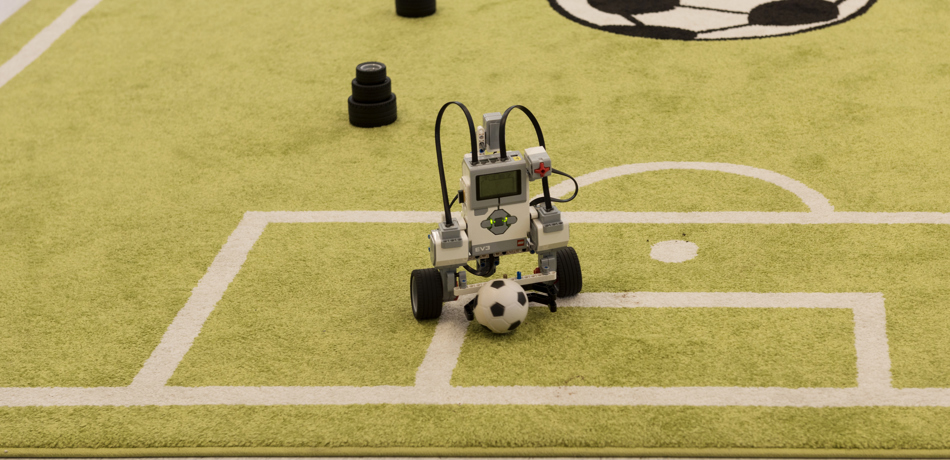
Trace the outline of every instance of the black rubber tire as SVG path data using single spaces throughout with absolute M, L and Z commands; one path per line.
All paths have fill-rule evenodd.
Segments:
M 398 16 L 414 18 L 429 16 L 436 12 L 436 0 L 396 0 L 396 12 Z
M 434 268 L 427 269 L 419 269 L 411 271 L 410 290 L 413 316 L 418 320 L 436 319 L 441 315 L 443 304 L 443 284 L 440 272 Z
M 571 247 L 565 247 L 555 250 L 557 265 L 557 279 L 556 281 L 558 289 L 557 298 L 576 296 L 582 290 L 582 275 L 578 257 L 575 250 Z
M 360 83 L 366 85 L 371 85 L 383 83 L 387 76 L 386 73 L 386 67 L 384 63 L 373 61 L 361 63 L 356 67 L 356 80 Z
M 356 102 L 352 95 L 348 99 L 348 106 L 349 120 L 352 125 L 360 127 L 377 127 L 387 125 L 396 121 L 397 117 L 396 95 L 392 92 L 390 98 L 383 102 L 371 103 L 364 103 Z
M 355 102 L 360 103 L 372 103 L 383 102 L 389 99 L 392 93 L 391 84 L 391 79 L 386 77 L 382 83 L 374 85 L 365 85 L 360 83 L 355 79 L 352 80 L 352 95 Z

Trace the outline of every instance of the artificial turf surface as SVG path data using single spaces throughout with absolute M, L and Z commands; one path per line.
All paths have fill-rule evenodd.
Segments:
M 946 51 L 950 6 L 941 0 L 880 1 L 858 19 L 818 31 L 771 39 L 699 43 L 637 39 L 584 28 L 559 16 L 544 0 L 440 2 L 437 15 L 413 21 L 396 17 L 390 1 L 194 2 L 127 2 L 104 0 L 0 91 L 0 387 L 116 387 L 129 385 L 246 210 L 439 210 L 440 200 L 432 134 L 437 109 L 448 100 L 461 100 L 477 115 L 521 103 L 537 114 L 556 167 L 577 176 L 611 166 L 658 161 L 700 161 L 742 164 L 779 172 L 823 193 L 839 212 L 948 212 L 950 56 Z M 371 405 L 332 407 L 150 407 L 0 408 L 0 444 L 9 448 L 223 446 L 395 447 L 842 448 L 950 449 L 950 411 L 942 408 L 545 407 Z M 269 226 L 169 384 L 177 385 L 411 385 L 435 325 L 413 321 L 408 304 L 408 272 L 428 265 L 424 236 L 432 225 L 288 224 Z M 584 268 L 585 292 L 663 291 L 883 292 L 894 387 L 950 387 L 947 232 L 939 225 L 651 225 L 577 224 L 571 234 Z M 578 375 L 603 385 L 853 385 L 854 360 L 842 354 L 852 334 L 845 312 L 591 312 L 565 310 L 552 316 L 534 311 L 521 332 L 537 330 L 537 341 L 503 349 L 502 366 L 558 339 L 554 328 L 570 328 L 568 346 L 533 364 L 549 369 L 533 385 L 554 385 Z M 619 178 L 585 187 L 566 211 L 806 211 L 796 196 L 752 179 L 698 171 L 663 171 Z M 399 121 L 387 127 L 367 130 L 348 125 L 345 101 L 357 62 L 385 61 L 399 100 Z M 455 385 L 529 384 L 527 377 L 481 361 L 495 343 L 472 326 L 453 381 Z M 5 61 L 71 2 L 34 0 L 0 26 L 0 63 Z M 679 345 L 723 348 L 733 367 L 716 368 L 714 356 L 693 353 L 684 365 L 657 351 L 626 358 L 641 372 L 632 376 L 601 365 L 619 344 L 676 351 Z M 452 108 L 442 128 L 450 190 L 468 142 L 459 111 Z M 699 245 L 699 258 L 682 264 L 664 264 L 648 258 L 650 243 L 683 237 Z M 537 144 L 526 118 L 512 116 L 507 144 L 517 150 Z M 619 334 L 586 360 L 577 362 L 579 348 Z M 769 356 L 757 338 L 795 342 Z M 688 365 L 712 366 L 700 375 Z

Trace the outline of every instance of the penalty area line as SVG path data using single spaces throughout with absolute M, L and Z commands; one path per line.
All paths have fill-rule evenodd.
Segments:
M 270 223 L 434 223 L 442 219 L 443 213 L 428 211 L 276 211 L 270 212 L 248 211 L 172 323 L 156 348 L 133 380 L 131 387 L 161 388 L 165 386 L 194 342 L 212 311 L 240 270 L 251 249 Z M 868 213 L 846 212 L 819 213 L 731 212 L 653 213 L 621 212 L 564 212 L 565 220 L 570 223 L 732 223 L 755 224 L 900 224 L 919 223 L 950 224 L 950 213 Z M 446 387 L 445 375 L 451 375 L 449 364 L 453 351 L 447 360 L 441 359 L 426 360 L 417 378 L 418 384 L 435 388 Z M 889 361 L 874 359 L 860 361 L 868 364 L 873 371 L 862 374 L 861 382 L 878 388 L 889 386 Z M 875 320 L 884 313 L 880 312 L 871 314 L 871 322 L 864 322 L 864 315 L 855 318 L 862 321 L 860 331 L 867 331 L 874 338 L 880 329 Z M 447 335 L 446 343 L 456 343 L 458 331 L 446 323 L 443 327 Z M 869 350 L 882 351 L 882 345 L 876 339 L 869 342 Z

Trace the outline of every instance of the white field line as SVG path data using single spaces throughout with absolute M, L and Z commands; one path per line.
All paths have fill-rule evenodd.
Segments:
M 416 374 L 415 387 L 425 389 L 432 392 L 441 392 L 451 389 L 451 377 L 456 366 L 468 327 L 468 321 L 464 317 L 464 311 L 460 306 L 465 304 L 471 299 L 472 295 L 460 296 L 458 301 L 445 304 L 434 334 L 426 354 Z
M 824 214 L 805 212 L 564 212 L 564 219 L 571 223 L 677 224 L 863 224 L 950 224 L 950 213 L 922 212 L 904 212 L 884 213 L 862 212 L 836 212 L 829 214 Z
M 98 4 L 102 0 L 78 0 L 70 6 L 55 20 L 32 39 L 14 56 L 0 67 L 0 88 L 1 88 L 41 55 L 62 35 L 69 29 L 83 16 Z
M 502 387 L 450 387 L 436 391 L 425 387 L 387 386 L 361 387 L 169 387 L 154 389 L 123 387 L 75 388 L 0 388 L 0 407 L 104 406 L 280 405 L 428 404 L 433 405 L 465 404 L 484 405 L 631 406 L 754 406 L 777 407 L 950 407 L 950 389 L 942 388 L 867 390 L 856 388 L 818 388 L 678 387 L 667 388 L 649 387 L 589 387 L 573 386 L 551 387 L 512 386 Z
M 162 340 L 133 381 L 132 386 L 147 386 L 155 388 L 164 386 L 194 341 L 211 311 L 239 270 L 251 248 L 268 223 L 326 223 L 333 222 L 436 223 L 442 218 L 440 212 L 345 211 L 282 212 L 247 212 L 225 246 L 196 288 L 188 302 L 169 327 Z M 650 223 L 683 222 L 719 223 L 739 219 L 742 223 L 922 223 L 939 223 L 950 222 L 946 213 L 915 213 L 912 217 L 897 213 L 881 216 L 874 213 L 835 213 L 817 216 L 813 213 L 780 213 L 758 212 L 734 213 L 662 213 L 660 221 L 648 219 L 658 213 L 586 213 L 564 213 L 564 220 L 573 223 Z M 836 214 L 847 214 L 839 219 Z
M 265 229 L 267 223 L 259 214 L 247 213 L 238 225 L 192 293 L 185 305 L 176 316 L 159 343 L 131 384 L 132 388 L 151 388 L 164 385 L 171 376 L 193 343 L 211 312 L 239 271 L 246 259 L 248 254 Z
M 857 365 L 857 387 L 862 390 L 891 389 L 890 363 L 886 332 L 886 321 L 883 296 L 879 293 L 810 293 L 686 292 L 680 293 L 658 292 L 638 292 L 634 293 L 586 293 L 559 301 L 559 306 L 566 307 L 610 308 L 844 308 L 852 310 L 855 324 L 854 330 Z M 425 359 L 417 373 L 416 386 L 440 390 L 450 388 L 450 380 L 461 350 L 468 325 L 460 309 L 472 296 L 467 296 L 446 305 L 446 311 L 441 316 Z M 830 390 L 828 399 L 836 397 L 837 390 Z
M 24 5 L 30 1 L 28 0 L 4 0 L 0 2 L 0 24 L 1 24 L 19 10 Z
M 879 295 L 878 300 L 865 302 L 860 308 L 856 307 L 852 309 L 855 323 L 854 330 L 858 376 L 857 375 L 858 387 L 874 391 L 886 391 L 892 389 L 891 368 L 889 349 L 886 332 L 886 312 L 883 295 Z
M 603 169 L 576 177 L 579 187 L 583 187 L 607 179 L 646 172 L 666 170 L 700 170 L 721 172 L 755 178 L 774 184 L 798 196 L 809 208 L 811 213 L 822 214 L 832 213 L 834 209 L 827 198 L 799 181 L 772 171 L 743 165 L 724 163 L 700 162 L 654 162 L 630 164 Z M 551 195 L 557 197 L 567 196 L 574 188 L 572 181 L 566 180 L 550 188 Z
M 571 386 L 549 387 L 520 386 L 498 387 L 453 387 L 449 383 L 468 325 L 461 311 L 465 299 L 447 303 L 427 355 L 419 369 L 415 386 L 335 387 L 161 387 L 134 386 L 119 388 L 0 388 L 0 406 L 125 405 L 193 405 L 229 404 L 234 405 L 461 404 L 594 405 L 685 405 L 708 406 L 746 405 L 765 406 L 829 407 L 894 405 L 899 406 L 950 406 L 950 389 L 901 390 L 890 388 L 890 374 L 886 335 L 882 315 L 884 298 L 878 293 L 681 293 L 644 292 L 582 294 L 559 302 L 565 308 L 849 308 L 855 315 L 855 345 L 857 353 L 857 388 L 844 388 L 650 387 L 593 387 Z M 876 322 L 875 327 L 861 329 L 862 322 Z
M 269 223 L 322 223 L 337 222 L 368 223 L 437 223 L 443 216 L 438 212 L 322 211 L 318 212 L 247 212 L 130 386 L 122 388 L 0 388 L 0 406 L 256 404 L 355 404 L 378 403 L 438 404 L 683 405 L 744 405 L 816 407 L 839 406 L 950 406 L 950 388 L 898 389 L 891 388 L 885 312 L 881 294 L 657 293 L 614 293 L 584 294 L 560 302 L 563 306 L 638 307 L 646 306 L 851 308 L 854 313 L 858 376 L 856 388 L 743 388 L 721 387 L 641 388 L 568 387 L 452 387 L 449 382 L 460 352 L 465 330 L 460 302 L 447 303 L 426 357 L 418 370 L 415 387 L 170 387 L 165 385 L 193 343 L 211 312 L 239 271 L 253 245 Z M 764 179 L 796 194 L 814 211 L 806 213 L 752 212 L 643 213 L 635 212 L 565 212 L 564 219 L 572 223 L 723 223 L 760 224 L 949 224 L 950 213 L 876 213 L 836 212 L 822 195 L 787 177 L 757 168 L 715 163 L 664 163 L 619 166 L 578 177 L 581 186 L 626 174 L 665 169 L 706 169 Z M 560 194 L 569 193 L 568 184 L 558 184 Z
M 611 307 L 620 308 L 643 307 L 663 308 L 716 307 L 741 308 L 847 308 L 853 311 L 858 389 L 891 389 L 891 366 L 886 331 L 886 313 L 883 294 L 877 293 L 872 294 L 858 293 L 746 293 L 742 292 L 674 293 L 658 293 L 640 292 L 636 293 L 600 293 L 581 295 L 559 301 L 559 305 L 583 307 Z
M 371 222 L 406 223 L 435 223 L 442 219 L 439 212 L 331 211 L 327 212 L 247 212 L 162 339 L 128 389 L 140 395 L 152 395 L 141 402 L 159 397 L 174 389 L 176 395 L 190 401 L 207 400 L 200 394 L 205 389 L 168 387 L 166 383 L 197 337 L 206 319 L 240 269 L 248 254 L 268 223 Z M 854 389 L 747 389 L 697 388 L 635 388 L 613 389 L 586 388 L 586 398 L 557 394 L 558 401 L 565 404 L 604 403 L 624 391 L 626 396 L 613 401 L 619 404 L 646 404 L 676 401 L 680 404 L 825 405 L 883 405 L 885 392 L 898 406 L 904 400 L 893 395 L 913 394 L 913 406 L 923 400 L 932 405 L 950 404 L 950 399 L 944 402 L 942 389 L 924 389 L 925 393 L 908 393 L 890 388 L 890 366 L 886 340 L 883 304 L 872 308 L 855 309 L 855 331 L 859 373 L 859 387 Z M 302 387 L 285 390 L 295 394 L 308 394 L 297 402 L 315 401 L 316 395 L 332 394 L 331 401 L 353 401 L 346 397 L 352 391 L 366 393 L 360 401 L 371 401 L 392 396 L 391 402 L 419 401 L 414 389 L 424 389 L 426 403 L 436 403 L 433 395 L 441 395 L 456 403 L 469 394 L 480 390 L 469 388 L 455 388 L 447 384 L 461 348 L 459 337 L 464 338 L 464 329 L 455 321 L 460 312 L 452 313 L 452 304 L 447 304 L 432 345 L 417 374 L 417 386 L 352 389 L 340 387 Z M 720 223 L 724 220 L 747 223 L 948 223 L 947 215 L 940 213 L 892 213 L 881 216 L 876 213 L 837 213 L 821 216 L 810 213 L 662 213 L 663 221 Z M 565 213 L 565 219 L 573 223 L 600 222 L 652 222 L 657 213 Z M 0 405 L 15 403 L 19 398 L 3 398 L 7 391 L 38 391 L 40 389 L 0 389 Z M 234 401 L 249 401 L 249 390 L 235 387 Z M 114 393 L 112 389 L 103 389 L 111 400 L 127 393 Z M 49 398 L 41 397 L 28 405 L 41 404 Z M 554 391 L 543 387 L 537 394 Z M 742 398 L 730 399 L 733 394 L 742 394 Z M 385 395 L 371 396 L 381 390 Z M 57 389 L 68 392 L 81 389 Z M 659 397 L 667 393 L 679 396 Z M 589 298 L 587 293 L 576 299 Z M 612 305 L 601 298 L 605 306 Z
M 823 214 L 808 212 L 614 212 L 563 212 L 564 220 L 570 223 L 685 224 L 950 224 L 950 213 L 917 212 L 874 213 L 870 212 L 834 212 L 830 214 Z M 444 214 L 436 211 L 301 211 L 294 212 L 280 211 L 276 212 L 249 212 L 245 215 L 258 216 L 270 223 L 436 223 L 442 220 Z M 453 218 L 461 218 L 457 213 L 453 213 Z

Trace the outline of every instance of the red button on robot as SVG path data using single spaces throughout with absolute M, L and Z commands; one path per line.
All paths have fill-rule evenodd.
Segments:
M 551 169 L 550 167 L 546 167 L 544 163 L 545 162 L 540 162 L 540 165 L 538 169 L 534 170 L 534 172 L 539 174 L 541 178 L 542 177 L 545 177 L 547 174 Z

